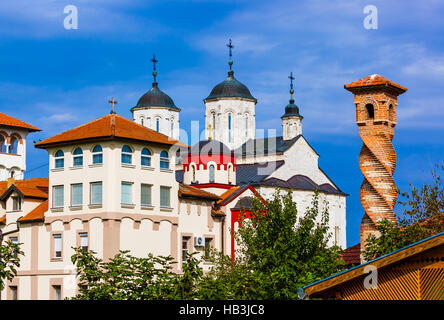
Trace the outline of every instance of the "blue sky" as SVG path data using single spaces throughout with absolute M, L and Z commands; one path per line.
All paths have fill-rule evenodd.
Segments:
M 196 0 L 192 1 L 92 0 L 17 0 L 0 2 L 0 111 L 42 128 L 42 132 L 31 134 L 28 143 L 28 178 L 48 175 L 47 152 L 33 148 L 32 140 L 43 139 L 109 113 L 108 101 L 113 95 L 118 99 L 117 112 L 131 119 L 130 109 L 151 85 L 151 57 L 154 52 L 158 59 L 158 86 L 171 96 L 181 110 L 181 126 L 188 131 L 192 120 L 203 120 L 203 100 L 215 85 L 227 76 L 227 41 L 231 37 L 235 47 L 233 53 L 235 76 L 246 85 L 257 99 L 257 127 L 263 129 L 276 128 L 279 135 L 281 130 L 281 116 L 288 101 L 288 75 L 291 70 L 295 76 L 295 99 L 302 115 L 304 135 L 320 155 L 320 166 L 348 196 L 347 203 L 347 241 L 350 246 L 359 241 L 359 226 L 363 213 L 359 198 L 359 189 L 363 178 L 358 165 L 358 157 L 361 146 L 357 128 L 352 94 L 342 88 L 344 84 L 377 73 L 410 89 L 399 98 L 398 119 L 394 141 L 398 159 L 395 178 L 398 187 L 407 191 L 409 182 L 418 185 L 431 181 L 430 171 L 435 163 L 441 163 L 444 155 L 444 107 L 444 38 L 443 1 L 433 0 L 425 2 L 413 0 L 372 1 L 348 0 L 297 1 L 293 0 L 260 1 Z M 78 30 L 64 30 L 64 7 L 71 4 L 77 6 L 79 17 Z M 370 3 L 378 8 L 378 30 L 368 30 L 363 27 L 364 7 Z

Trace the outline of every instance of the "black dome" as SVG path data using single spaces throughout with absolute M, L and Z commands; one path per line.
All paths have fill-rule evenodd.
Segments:
M 200 141 L 191 147 L 190 154 L 231 154 L 231 149 L 221 142 L 217 140 L 202 140 L 204 141 Z
M 256 100 L 251 94 L 248 88 L 243 84 L 234 78 L 234 72 L 229 70 L 228 76 L 224 81 L 216 85 L 212 90 L 210 94 L 204 101 L 211 99 L 229 97 L 235 97 L 249 99 L 256 101 Z
M 164 107 L 174 109 L 180 111 L 179 107 L 176 107 L 173 100 L 166 94 L 159 89 L 156 82 L 154 82 L 153 87 L 140 98 L 137 104 L 133 109 L 137 108 L 156 107 Z
M 292 99 L 288 102 L 290 102 L 285 108 L 285 113 L 281 118 L 293 116 L 297 116 L 303 118 L 300 114 L 299 112 L 299 108 L 298 106 L 294 104 L 294 100 Z

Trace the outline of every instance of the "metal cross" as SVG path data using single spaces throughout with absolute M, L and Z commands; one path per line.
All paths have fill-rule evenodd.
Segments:
M 156 61 L 155 54 L 153 54 L 153 58 L 151 60 L 153 63 L 153 70 L 154 82 L 156 82 L 156 78 L 157 74 L 156 69 L 156 64 L 158 61 L 157 59 Z
M 232 56 L 232 49 L 235 47 L 232 45 L 232 41 L 233 40 L 229 39 L 229 43 L 226 45 L 229 49 L 229 55 L 231 59 Z
M 108 103 L 112 104 L 112 109 L 111 114 L 115 114 L 114 105 L 118 103 L 113 96 L 111 101 L 110 99 L 108 102 Z
M 289 77 L 288 77 L 290 80 L 290 89 L 291 99 L 293 99 L 293 92 L 294 94 L 293 85 L 293 81 L 295 78 L 293 76 L 292 72 L 291 72 Z

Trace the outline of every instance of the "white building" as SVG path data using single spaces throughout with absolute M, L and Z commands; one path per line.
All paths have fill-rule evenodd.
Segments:
M 179 129 L 179 110 L 170 97 L 159 90 L 155 79 L 151 89 L 141 97 L 132 111 L 134 122 L 112 113 L 39 142 L 34 146 L 48 151 L 49 167 L 49 178 L 19 180 L 12 178 L 0 183 L 0 229 L 7 239 L 21 243 L 24 254 L 17 275 L 0 294 L 2 299 L 56 299 L 74 296 L 78 290 L 75 275 L 75 268 L 70 259 L 74 252 L 72 248 L 81 246 L 97 252 L 98 257 L 106 260 L 114 256 L 120 250 L 130 250 L 132 255 L 145 256 L 150 252 L 156 255 L 171 255 L 177 263 L 174 272 L 180 272 L 187 253 L 197 251 L 202 257 L 211 247 L 233 256 L 236 244 L 230 233 L 238 227 L 241 210 L 251 208 L 252 199 L 257 192 L 264 199 L 270 198 L 277 188 L 291 191 L 301 213 L 310 205 L 315 189 L 319 190 L 321 200 L 328 200 L 331 231 L 334 235 L 330 243 L 346 248 L 346 196 L 318 166 L 319 156 L 302 135 L 302 117 L 292 98 L 282 117 L 284 136 L 270 138 L 256 137 L 255 114 L 256 101 L 247 87 L 235 79 L 230 60 L 230 71 L 227 79 L 216 86 L 205 100 L 205 116 L 207 139 L 190 147 L 177 141 Z M 177 165 L 176 157 L 178 149 L 186 151 Z M 0 166 L 6 167 L 7 160 L 0 158 Z M 208 270 L 210 263 L 203 263 L 204 270 Z M 11 136 L 11 131 L 5 131 L 4 135 Z

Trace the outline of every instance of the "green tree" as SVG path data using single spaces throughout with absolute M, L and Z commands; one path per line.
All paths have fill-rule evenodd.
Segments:
M 227 257 L 220 257 L 216 259 L 216 265 L 209 274 L 205 276 L 200 289 L 201 298 L 236 299 L 297 299 L 297 288 L 301 287 L 341 271 L 344 267 L 344 262 L 339 258 L 340 248 L 336 246 L 330 247 L 326 244 L 330 237 L 328 207 L 326 203 L 322 212 L 319 205 L 319 195 L 316 191 L 309 209 L 303 215 L 298 215 L 296 204 L 289 193 L 282 196 L 278 190 L 272 199 L 263 203 L 259 198 L 255 198 L 251 212 L 251 217 L 249 221 L 244 220 L 235 235 L 239 247 L 236 253 L 236 257 L 233 262 Z
M 402 215 L 397 217 L 397 222 L 394 223 L 386 219 L 382 220 L 376 227 L 380 235 L 378 237 L 370 234 L 366 240 L 366 247 L 363 252 L 363 256 L 367 261 L 386 254 L 431 236 L 444 231 L 444 191 L 443 182 L 437 170 L 444 170 L 444 166 L 435 165 L 435 168 L 431 172 L 433 180 L 432 184 L 425 184 L 419 189 L 410 183 L 411 191 L 401 193 L 398 189 L 398 193 L 402 198 L 398 203 L 405 207 Z
M 20 256 L 24 254 L 20 249 L 20 245 L 13 242 L 9 240 L 0 245 L 0 290 L 3 290 L 5 287 L 5 280 L 11 281 L 17 274 L 17 268 L 20 267 Z

